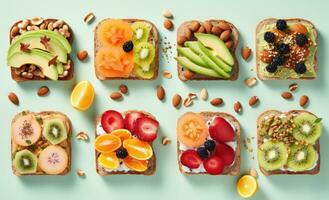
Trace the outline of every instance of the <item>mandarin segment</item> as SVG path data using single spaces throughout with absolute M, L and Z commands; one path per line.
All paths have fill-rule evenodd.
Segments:
M 123 142 L 123 141 L 131 138 L 131 132 L 129 130 L 123 129 L 118 129 L 113 131 L 109 134 L 116 136 L 120 138 L 121 142 Z
M 124 164 L 130 169 L 134 171 L 141 172 L 143 172 L 147 170 L 148 165 L 148 161 L 144 160 L 139 160 L 134 158 L 130 156 L 127 156 L 127 157 L 123 159 Z
M 94 89 L 92 85 L 89 81 L 81 81 L 75 86 L 71 94 L 70 102 L 73 107 L 81 111 L 85 111 L 86 110 L 92 105 L 94 98 L 95 94 Z
M 128 155 L 136 159 L 141 160 L 147 160 L 153 156 L 153 151 L 151 145 L 148 143 L 135 138 L 131 139 L 128 139 L 123 142 L 123 147 L 128 151 Z
M 122 143 L 119 137 L 109 134 L 103 134 L 105 135 L 98 136 L 95 141 L 95 146 L 96 150 L 102 153 L 107 153 L 112 152 L 116 150 L 120 147 Z
M 107 153 L 101 154 L 98 158 L 98 163 L 103 167 L 109 169 L 115 169 L 119 167 L 120 163 L 118 158 L 117 157 L 115 152 L 109 152 L 111 153 Z

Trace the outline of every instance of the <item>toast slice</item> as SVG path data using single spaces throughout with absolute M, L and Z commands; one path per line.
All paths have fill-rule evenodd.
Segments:
M 46 19 L 39 18 L 38 19 L 43 21 L 32 24 L 32 20 L 28 19 L 28 20 L 21 20 L 14 23 L 10 30 L 9 34 L 10 44 L 12 43 L 15 38 L 21 35 L 21 33 L 27 32 L 29 31 L 27 27 L 34 27 L 36 29 L 51 30 L 49 31 L 57 30 L 57 31 L 67 25 L 67 32 L 62 34 L 68 41 L 72 46 L 74 38 L 74 33 L 70 26 L 65 22 L 61 20 L 52 18 Z M 31 81 L 35 81 L 50 80 L 43 75 L 41 71 L 36 70 L 32 65 L 25 65 L 19 68 L 11 67 L 11 73 L 12 79 L 18 82 Z M 68 72 L 60 76 L 58 80 L 66 81 L 72 79 L 74 75 L 74 63 L 70 55 L 68 55 L 68 61 L 64 67 L 64 70 Z M 18 31 L 22 28 L 19 28 L 21 23 L 25 22 L 25 21 L 29 22 L 28 26 L 20 31 Z M 56 28 L 50 26 L 58 21 L 62 21 L 61 25 Z M 33 76 L 31 77 L 27 76 L 23 76 L 23 72 L 31 72 Z M 16 32 L 15 29 L 19 29 Z
M 114 171 L 116 170 L 109 171 L 107 170 L 98 163 L 97 159 L 101 153 L 95 150 L 95 159 L 96 171 L 99 175 L 103 176 L 114 175 L 129 175 L 127 174 L 134 175 L 145 175 L 150 176 L 154 174 L 156 170 L 156 156 L 153 148 L 152 146 L 153 151 L 153 155 L 148 161 L 148 165 L 147 170 L 143 172 L 139 172 L 130 170 L 128 171 Z M 129 113 L 134 112 L 138 112 L 142 113 L 147 116 L 153 119 L 155 119 L 155 117 L 151 114 L 147 112 L 138 110 L 130 110 L 123 113 L 122 112 L 123 116 L 127 115 Z M 95 132 L 95 138 L 99 135 L 97 132 L 100 127 L 101 129 L 101 124 L 100 126 L 101 120 L 101 116 L 99 116 L 96 118 L 95 127 L 96 125 Z M 122 163 L 119 164 L 122 165 Z
M 72 125 L 70 119 L 64 114 L 60 112 L 50 111 L 45 111 L 36 113 L 29 111 L 24 111 L 19 113 L 14 117 L 12 121 L 11 142 L 12 166 L 13 174 L 17 176 L 23 176 L 30 175 L 34 176 L 43 175 L 65 175 L 69 173 L 71 169 L 71 143 Z M 46 119 L 52 119 L 57 118 L 61 119 L 64 123 L 67 133 L 67 138 L 58 144 L 54 145 L 60 147 L 66 151 L 68 159 L 66 168 L 62 172 L 55 174 L 48 174 L 41 169 L 39 165 L 37 167 L 37 171 L 34 173 L 20 173 L 16 168 L 13 161 L 15 157 L 16 153 L 22 150 L 28 150 L 38 157 L 43 150 L 49 146 L 53 146 L 47 139 L 42 136 L 34 143 L 28 146 L 22 146 L 19 144 L 17 144 L 13 138 L 13 128 L 14 130 L 13 124 L 21 117 L 28 115 L 33 115 L 40 125 L 41 127 L 41 132 L 44 128 L 43 121 Z
M 317 31 L 313 23 L 305 19 L 297 18 L 293 18 L 283 19 L 286 21 L 288 28 L 295 24 L 301 24 L 307 27 L 307 33 L 308 39 L 312 41 L 312 45 L 314 49 L 312 51 L 312 55 L 310 55 L 305 59 L 313 59 L 313 61 L 307 65 L 310 69 L 307 71 L 311 70 L 315 72 L 311 74 L 307 72 L 303 74 L 297 74 L 292 67 L 289 71 L 286 67 L 286 72 L 282 72 L 278 74 L 271 74 L 266 72 L 265 68 L 267 64 L 263 62 L 261 58 L 262 56 L 261 52 L 264 47 L 263 43 L 265 42 L 263 38 L 264 38 L 264 34 L 266 30 L 266 27 L 271 27 L 275 28 L 275 24 L 278 19 L 273 18 L 269 18 L 262 21 L 257 25 L 256 32 L 256 67 L 257 75 L 260 80 L 294 80 L 298 79 L 307 80 L 315 79 L 317 75 L 318 69 L 317 55 L 318 35 Z
M 320 143 L 319 139 L 315 142 L 314 147 L 318 155 L 318 158 L 316 164 L 312 169 L 304 171 L 298 172 L 295 171 L 281 170 L 268 171 L 263 168 L 259 166 L 262 173 L 267 176 L 285 174 L 293 175 L 296 174 L 307 174 L 314 175 L 319 173 L 320 171 Z M 316 116 L 312 113 L 304 110 L 292 110 L 284 113 L 276 110 L 268 110 L 259 115 L 259 116 L 257 120 L 257 143 L 258 147 L 263 144 L 264 140 L 264 139 L 260 134 L 260 125 L 265 118 L 271 116 L 279 116 L 282 114 L 284 114 L 288 116 L 291 115 L 298 115 L 303 113 L 307 113 Z
M 239 73 L 239 64 L 236 55 L 236 49 L 239 43 L 239 32 L 237 28 L 231 23 L 227 21 L 218 19 L 212 19 L 205 21 L 206 22 L 208 21 L 214 26 L 221 22 L 227 23 L 229 26 L 231 31 L 231 35 L 229 39 L 223 42 L 232 41 L 233 45 L 229 48 L 231 53 L 234 58 L 234 65 L 231 74 L 230 78 L 226 79 L 220 78 L 211 77 L 198 74 L 194 74 L 191 78 L 186 78 L 184 75 L 184 69 L 186 68 L 182 67 L 177 61 L 177 68 L 178 76 L 182 81 L 195 80 L 229 80 L 233 81 L 238 79 Z M 180 36 L 185 36 L 187 28 L 188 30 L 192 23 L 198 22 L 199 23 L 203 26 L 204 22 L 194 20 L 190 20 L 192 21 L 187 21 L 183 23 L 178 27 L 177 32 L 177 38 L 182 37 Z M 193 41 L 197 39 L 193 36 L 193 32 L 192 31 L 192 36 L 189 40 Z M 177 47 L 183 47 L 178 41 L 177 42 Z M 207 32 L 210 33 L 212 32 Z
M 159 40 L 158 31 L 155 25 L 151 22 L 146 20 L 140 19 L 121 19 L 131 24 L 135 22 L 145 22 L 151 25 L 148 42 L 152 44 L 155 48 L 155 56 L 153 61 L 150 67 L 154 69 L 154 75 L 150 78 L 143 78 L 139 76 L 138 76 L 133 72 L 127 77 L 107 77 L 103 75 L 97 70 L 96 65 L 96 55 L 101 47 L 102 47 L 102 45 L 96 33 L 99 28 L 100 24 L 104 21 L 108 20 L 110 19 L 105 19 L 100 22 L 99 22 L 94 31 L 94 49 L 95 71 L 96 77 L 100 80 L 116 80 L 120 79 L 133 80 L 153 80 L 157 78 L 159 69 L 159 49 L 158 44 Z
M 204 118 L 205 123 L 209 122 L 210 121 L 215 117 L 221 117 L 228 121 L 234 129 L 235 131 L 235 137 L 233 142 L 235 143 L 235 148 L 234 150 L 235 154 L 235 158 L 233 163 L 229 166 L 225 166 L 223 173 L 220 175 L 226 175 L 235 176 L 239 174 L 240 170 L 240 143 L 241 131 L 240 124 L 237 119 L 233 116 L 227 113 L 221 112 L 201 112 L 196 114 L 201 115 L 203 119 Z M 200 172 L 193 172 L 193 170 L 189 169 L 189 171 L 185 170 L 186 168 L 182 165 L 180 161 L 180 157 L 183 152 L 180 148 L 180 143 L 177 139 L 177 156 L 179 168 L 180 172 L 185 175 L 203 175 L 208 174 L 208 173 L 204 171 Z

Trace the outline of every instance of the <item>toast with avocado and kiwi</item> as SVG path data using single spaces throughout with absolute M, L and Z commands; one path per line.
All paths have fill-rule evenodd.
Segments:
M 74 72 L 74 64 L 70 55 L 72 51 L 72 46 L 74 34 L 70 26 L 62 20 L 56 19 L 44 19 L 39 17 L 31 19 L 21 20 L 14 23 L 10 30 L 10 46 L 7 53 L 7 64 L 10 66 L 12 79 L 18 82 L 38 80 L 38 81 L 45 80 L 68 80 L 72 79 Z
M 312 113 L 304 110 L 292 110 L 284 113 L 276 110 L 269 110 L 262 113 L 257 120 L 257 130 L 258 156 L 259 167 L 263 174 L 268 176 L 272 175 L 287 174 L 309 174 L 313 175 L 319 173 L 320 169 L 320 143 L 319 139 L 322 133 L 322 128 L 321 119 Z
M 138 19 L 104 19 L 96 26 L 94 33 L 94 55 L 95 61 L 94 61 L 96 77 L 100 80 L 125 79 L 140 80 L 153 80 L 157 78 L 159 67 L 158 52 L 159 54 L 158 41 L 158 32 L 156 26 L 149 21 Z
M 231 23 L 224 20 L 213 19 L 202 22 L 195 20 L 187 21 L 180 25 L 177 31 L 177 58 L 176 56 L 178 75 L 182 81 L 193 80 L 237 80 L 239 73 L 239 64 L 235 54 L 235 52 L 239 42 L 239 33 L 237 28 Z
M 235 176 L 239 174 L 240 170 L 240 137 L 241 131 L 239 122 L 236 118 L 229 114 L 221 112 L 203 112 L 199 113 L 187 112 L 180 117 L 177 122 L 177 154 L 179 169 L 183 175 L 203 175 L 207 174 L 214 175 L 228 175 Z
M 12 166 L 13 174 L 18 176 L 33 175 L 65 175 L 70 172 L 71 166 L 71 138 L 72 127 L 70 119 L 65 115 L 63 113 L 51 111 L 47 111 L 36 113 L 28 111 L 24 111 L 17 114 L 13 119 L 11 125 L 11 142 Z
M 152 145 L 153 141 L 157 138 L 159 126 L 159 123 L 152 114 L 143 111 L 135 110 L 130 110 L 123 113 L 113 110 L 107 110 L 96 119 L 95 127 L 95 161 L 97 173 L 102 176 L 115 175 L 126 175 L 130 174 L 139 175 L 154 175 L 156 168 L 156 156 Z M 106 142 L 112 145 L 102 145 Z
M 256 54 L 257 74 L 259 79 L 264 80 L 276 80 L 297 79 L 308 80 L 316 78 L 318 69 L 317 58 L 318 34 L 314 25 L 308 20 L 298 18 L 282 19 L 269 18 L 264 20 L 259 23 L 256 29 Z

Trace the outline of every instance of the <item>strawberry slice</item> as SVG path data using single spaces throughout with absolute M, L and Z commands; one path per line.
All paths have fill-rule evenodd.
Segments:
M 202 158 L 198 155 L 197 151 L 191 149 L 183 152 L 180 158 L 180 160 L 181 164 L 191 169 L 195 169 L 199 167 L 200 166 L 202 162 Z
M 133 131 L 137 136 L 140 139 L 147 142 L 151 142 L 155 140 L 157 136 L 158 126 L 159 128 L 159 122 L 151 118 L 147 117 L 141 117 L 136 120 L 134 124 L 134 131 Z
M 217 175 L 222 173 L 224 169 L 225 164 L 222 158 L 215 155 L 211 157 L 204 160 L 203 163 L 205 169 L 207 173 L 211 174 L 212 175 Z
M 104 130 L 108 133 L 110 133 L 115 130 L 124 128 L 124 121 L 122 116 L 121 113 L 118 112 L 113 110 L 108 110 L 103 113 L 101 119 L 101 124 Z
M 144 116 L 146 115 L 140 112 L 131 112 L 127 114 L 124 119 L 124 127 L 130 131 L 132 133 L 134 133 L 134 124 L 136 120 L 142 117 L 146 117 Z
M 228 142 L 233 140 L 234 138 L 235 132 L 233 128 L 230 123 L 225 120 L 224 118 L 220 117 L 216 117 L 213 121 L 209 127 L 209 131 L 211 138 L 218 142 Z
M 226 144 L 222 143 L 218 143 L 215 150 L 215 155 L 221 157 L 223 160 L 226 166 L 228 166 L 232 164 L 234 162 L 235 156 L 234 150 L 231 147 Z

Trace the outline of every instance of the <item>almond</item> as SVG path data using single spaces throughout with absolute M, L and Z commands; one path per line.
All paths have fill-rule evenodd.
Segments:
M 220 36 L 220 35 L 223 31 L 220 27 L 216 26 L 213 26 L 211 30 L 211 34 L 212 33 L 216 35 Z
M 291 99 L 292 97 L 292 93 L 288 92 L 284 92 L 281 94 L 282 98 L 287 99 Z
M 205 21 L 203 24 L 204 27 L 207 33 L 211 33 L 211 30 L 213 26 L 211 22 L 209 21 Z
M 242 109 L 242 106 L 240 102 L 238 101 L 237 100 L 234 104 L 234 110 L 236 113 L 240 113 Z
M 197 32 L 199 30 L 200 26 L 201 26 L 199 22 L 195 21 L 193 22 L 189 25 L 189 29 L 193 32 Z
M 163 77 L 167 79 L 171 79 L 172 77 L 172 75 L 170 71 L 164 71 L 163 73 Z
M 206 30 L 204 26 L 202 25 L 201 24 L 197 32 L 200 33 L 205 33 Z
M 180 95 L 179 94 L 175 94 L 172 99 L 172 105 L 177 108 L 181 103 L 181 99 L 182 99 Z
M 111 99 L 114 100 L 118 100 L 122 98 L 122 94 L 119 92 L 113 92 L 110 96 Z
M 123 84 L 122 83 L 119 87 L 120 92 L 123 94 L 127 94 L 129 90 L 127 86 L 128 85 Z
M 256 105 L 257 104 L 259 100 L 257 96 L 252 96 L 249 100 L 249 105 L 252 106 Z
M 187 80 L 188 80 L 192 79 L 195 74 L 191 71 L 186 69 L 184 69 L 183 74 L 184 78 Z
M 250 77 L 248 78 L 244 80 L 246 81 L 244 81 L 247 86 L 249 87 L 253 87 L 257 82 L 257 81 L 256 77 Z
M 301 107 L 305 107 L 306 105 L 309 101 L 309 100 L 308 96 L 304 95 L 300 97 L 299 104 Z
M 206 88 L 203 88 L 201 91 L 200 95 L 203 100 L 207 100 L 208 98 L 208 92 Z
M 17 96 L 14 92 L 10 92 L 8 95 L 8 98 L 13 104 L 18 105 L 19 105 L 19 100 Z
M 192 105 L 193 101 L 194 100 L 190 97 L 188 97 L 184 99 L 183 104 L 185 107 L 188 107 Z
M 225 42 L 226 47 L 230 49 L 231 48 L 232 48 L 234 44 L 233 40 L 229 40 Z
M 37 93 L 39 97 L 40 96 L 44 96 L 49 92 L 49 88 L 47 86 L 43 86 L 39 88 Z
M 164 19 L 163 25 L 164 23 L 164 27 L 168 30 L 171 30 L 173 27 L 173 22 L 171 20 L 167 19 L 165 21 Z
M 226 30 L 222 32 L 220 36 L 220 39 L 224 41 L 225 42 L 230 38 L 231 34 L 231 30 Z
M 184 30 L 184 34 L 186 38 L 192 38 L 193 33 L 192 32 L 189 28 L 187 28 Z
M 226 22 L 225 21 L 221 21 L 216 25 L 223 30 L 231 30 L 231 29 L 230 25 Z
M 167 137 L 166 136 L 162 138 L 162 144 L 165 146 L 171 143 L 171 140 Z
M 251 53 L 251 49 L 248 47 L 243 47 L 241 51 L 242 58 L 245 60 L 248 60 L 249 56 L 250 58 Z
M 177 43 L 180 45 L 184 45 L 185 41 L 186 41 L 190 38 L 186 38 L 186 36 L 185 35 L 181 35 L 177 37 Z
M 157 96 L 159 100 L 163 100 L 165 97 L 165 91 L 163 87 L 162 86 L 158 86 L 157 89 Z
M 82 50 L 77 53 L 77 57 L 80 61 L 84 61 L 88 56 L 88 52 L 86 50 Z
M 214 106 L 218 106 L 222 104 L 223 103 L 223 99 L 221 98 L 215 98 L 211 100 L 210 103 Z
M 292 83 L 294 84 L 289 85 L 289 90 L 292 92 L 296 91 L 298 89 L 298 85 L 296 83 Z

